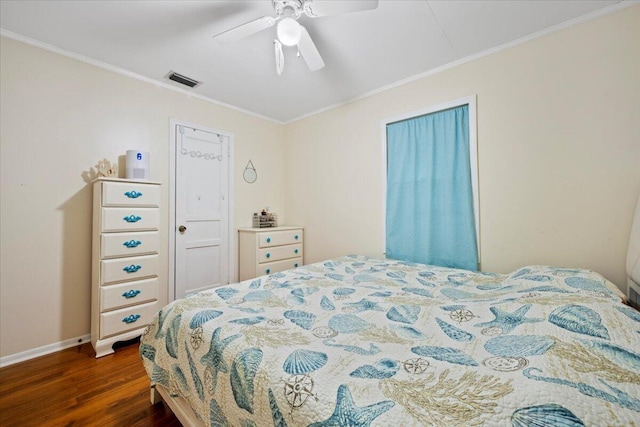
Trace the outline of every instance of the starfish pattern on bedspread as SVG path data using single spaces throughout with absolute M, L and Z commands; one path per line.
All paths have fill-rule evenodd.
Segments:
M 492 321 L 479 323 L 474 326 L 479 327 L 500 327 L 505 334 L 510 332 L 518 326 L 525 323 L 534 323 L 543 321 L 545 319 L 535 318 L 526 318 L 525 316 L 531 307 L 531 304 L 526 304 L 515 311 L 511 313 L 495 307 L 491 307 L 490 310 L 496 318 Z
M 640 413 L 640 315 L 615 296 L 575 287 L 594 283 L 613 286 L 594 272 L 531 265 L 511 273 L 491 276 L 441 267 L 352 256 L 315 264 L 202 292 L 173 302 L 155 315 L 140 342 L 140 356 L 151 382 L 171 395 L 183 398 L 204 425 L 250 427 L 271 425 L 275 427 L 472 426 L 579 426 L 634 425 Z
M 209 351 L 201 358 L 201 362 L 211 368 L 212 382 L 211 390 L 214 392 L 217 384 L 217 376 L 218 372 L 228 373 L 228 367 L 224 359 L 223 354 L 226 347 L 233 341 L 241 336 L 241 334 L 235 334 L 223 339 L 220 338 L 222 328 L 218 327 L 212 334 L 211 342 Z
M 337 400 L 334 412 L 331 417 L 323 421 L 311 424 L 307 427 L 368 427 L 374 419 L 394 406 L 395 402 L 389 400 L 383 401 L 364 407 L 359 407 L 355 406 L 352 396 L 347 386 L 343 384 L 339 386 L 337 393 Z

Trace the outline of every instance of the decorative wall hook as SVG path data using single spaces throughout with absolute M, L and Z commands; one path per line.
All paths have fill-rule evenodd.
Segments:
M 257 172 L 251 160 L 250 159 L 243 173 L 243 177 L 246 182 L 249 183 L 254 183 L 257 179 Z

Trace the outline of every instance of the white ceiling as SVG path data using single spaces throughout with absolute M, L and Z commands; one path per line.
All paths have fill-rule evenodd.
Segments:
M 323 69 L 311 73 L 293 48 L 285 48 L 285 70 L 281 76 L 276 75 L 273 45 L 275 26 L 229 45 L 214 40 L 212 36 L 262 16 L 273 16 L 272 0 L 234 1 L 56 1 L 22 1 L 0 0 L 0 25 L 2 35 L 53 47 L 149 78 L 185 88 L 164 78 L 171 70 L 203 82 L 200 86 L 189 90 L 212 100 L 283 123 L 344 103 L 396 83 L 549 29 L 621 7 L 620 0 L 558 0 L 474 1 L 380 0 L 378 9 L 313 19 L 303 16 L 299 20 L 308 30 L 326 64 Z

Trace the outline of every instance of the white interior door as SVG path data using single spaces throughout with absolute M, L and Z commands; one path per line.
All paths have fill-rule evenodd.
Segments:
M 230 259 L 229 222 L 229 194 L 230 136 L 195 127 L 175 123 L 175 221 L 173 225 L 174 239 L 174 299 L 208 288 L 229 284 Z

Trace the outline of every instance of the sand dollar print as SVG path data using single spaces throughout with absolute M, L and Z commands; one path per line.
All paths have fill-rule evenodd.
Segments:
M 271 319 L 267 320 L 267 324 L 270 326 L 280 326 L 284 325 L 285 322 L 284 319 L 280 318 L 276 319 Z
M 338 335 L 337 331 L 327 326 L 320 326 L 322 327 L 318 327 L 314 328 L 312 332 L 314 336 L 318 337 L 319 338 L 330 338 L 334 337 Z
M 486 336 L 496 336 L 501 335 L 503 334 L 503 330 L 501 327 L 497 326 L 492 326 L 494 327 L 488 327 L 481 330 L 481 333 Z
M 527 359 L 520 357 L 513 357 L 496 356 L 485 359 L 483 362 L 484 365 L 488 367 L 497 371 L 506 372 L 514 371 L 522 369 L 528 365 Z

